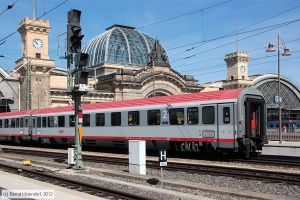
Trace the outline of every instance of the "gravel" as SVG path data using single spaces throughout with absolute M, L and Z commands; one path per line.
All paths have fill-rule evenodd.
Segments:
M 249 191 L 264 193 L 275 195 L 280 195 L 285 196 L 291 199 L 300 199 L 300 185 L 289 185 L 282 183 L 270 183 L 257 180 L 247 180 L 239 179 L 231 177 L 220 176 L 216 176 L 197 174 L 192 174 L 190 173 L 177 171 L 175 172 L 164 170 L 163 175 L 165 179 L 182 180 L 199 183 L 202 183 L 214 186 L 231 188 L 238 189 L 242 191 L 246 190 Z M 85 163 L 89 166 L 95 168 L 101 168 L 119 170 L 124 171 L 128 171 L 128 166 L 119 166 L 100 163 Z M 155 169 L 147 168 L 147 175 L 152 176 L 160 176 L 160 171 Z
M 231 177 L 220 176 L 216 176 L 197 174 L 193 174 L 185 172 L 181 172 L 177 171 L 175 172 L 164 170 L 164 178 L 174 180 L 181 180 L 198 183 L 202 183 L 207 184 L 212 186 L 225 187 L 229 188 L 238 189 L 241 191 L 250 191 L 269 194 L 285 196 L 287 200 L 288 199 L 300 199 L 300 185 L 289 185 L 281 183 L 271 183 L 255 180 L 244 180 Z M 245 199 L 247 198 L 233 197 L 228 195 L 214 194 L 197 190 L 193 190 L 189 189 L 168 186 L 167 189 L 178 191 L 190 194 L 199 195 L 215 199 Z M 123 171 L 124 173 L 128 171 L 128 166 L 113 165 L 109 164 L 99 163 L 85 162 L 86 166 L 94 168 L 99 168 L 119 171 Z M 117 186 L 114 184 L 105 184 L 109 187 L 118 188 L 125 190 L 131 190 L 138 193 L 136 194 L 141 194 L 142 191 L 146 195 L 152 195 L 151 198 L 158 199 L 177 199 L 179 199 L 174 196 L 162 196 L 152 193 L 146 194 L 149 192 L 145 191 L 136 190 L 133 188 L 128 188 L 128 186 L 121 185 Z M 144 181 L 132 178 L 107 175 L 99 172 L 96 175 L 93 171 L 93 175 L 100 177 L 111 178 L 133 183 L 148 185 L 151 185 Z M 153 169 L 147 168 L 147 175 L 154 177 L 159 177 L 160 170 Z M 80 177 L 80 180 L 89 182 L 93 181 L 97 184 L 101 184 L 103 181 L 96 180 L 86 177 Z M 12 154 L 8 154 L 2 157 L 16 158 L 19 156 Z M 44 161 L 46 160 L 50 161 L 54 159 L 38 158 L 38 160 Z M 37 157 L 25 156 L 32 160 L 37 160 Z M 85 171 L 80 171 L 80 173 L 91 174 L 91 172 Z M 159 185 L 155 186 L 154 185 L 151 187 L 160 187 Z M 68 176 L 64 174 L 63 176 Z

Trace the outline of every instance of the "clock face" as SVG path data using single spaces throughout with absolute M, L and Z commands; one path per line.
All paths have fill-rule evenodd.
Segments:
M 246 67 L 242 66 L 241 65 L 240 70 L 243 74 L 245 72 L 245 68 Z
M 42 40 L 38 39 L 34 39 L 32 43 L 34 48 L 39 49 L 43 47 L 43 43 Z

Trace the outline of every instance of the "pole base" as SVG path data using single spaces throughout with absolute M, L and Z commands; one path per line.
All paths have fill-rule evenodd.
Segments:
M 77 170 L 81 170 L 85 168 L 83 162 L 81 161 L 78 162 L 74 164 L 76 165 L 72 166 L 72 169 Z

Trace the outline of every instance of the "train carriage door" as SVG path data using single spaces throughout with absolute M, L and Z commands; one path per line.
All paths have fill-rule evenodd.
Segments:
M 265 134 L 264 129 L 265 125 L 264 102 L 263 100 L 257 99 L 247 98 L 245 101 L 245 109 L 246 107 L 245 114 L 245 122 L 246 120 L 245 127 L 245 134 L 247 138 L 258 138 L 262 139 L 263 138 Z
M 29 121 L 30 117 L 26 116 L 25 118 L 24 116 L 24 133 L 25 135 L 29 135 Z
M 204 142 L 210 142 L 214 149 L 219 147 L 218 137 L 219 139 L 218 126 L 218 114 L 217 109 L 218 111 L 218 105 L 216 104 L 205 104 L 207 105 L 202 105 L 200 106 L 201 114 L 201 121 L 202 137 Z
M 36 131 L 37 139 L 40 135 L 41 137 L 41 133 L 42 121 L 42 117 L 37 117 L 36 122 Z
M 31 120 L 32 119 L 31 125 L 32 131 L 31 129 L 32 136 L 32 140 L 36 140 L 37 138 L 37 117 L 32 116 Z
M 234 121 L 234 114 L 233 107 L 234 109 L 233 103 L 228 103 L 224 104 L 218 104 L 218 131 L 219 147 L 222 148 L 234 148 L 235 146 L 235 142 L 230 142 L 233 141 L 236 139 Z

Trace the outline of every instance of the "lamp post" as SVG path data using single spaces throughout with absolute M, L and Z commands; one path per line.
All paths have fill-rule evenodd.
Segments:
M 282 41 L 279 34 L 278 33 L 277 42 L 277 52 L 278 76 L 278 98 L 277 98 L 278 103 L 278 107 L 279 125 L 279 142 L 281 145 L 282 141 L 282 127 L 281 111 L 281 107 L 280 86 L 280 42 L 282 42 Z M 271 53 L 269 52 L 274 52 L 276 51 L 275 46 L 271 43 L 269 43 L 268 47 L 266 50 L 266 52 Z M 284 51 L 282 54 L 282 56 L 290 56 L 291 54 L 288 47 L 284 45 Z

